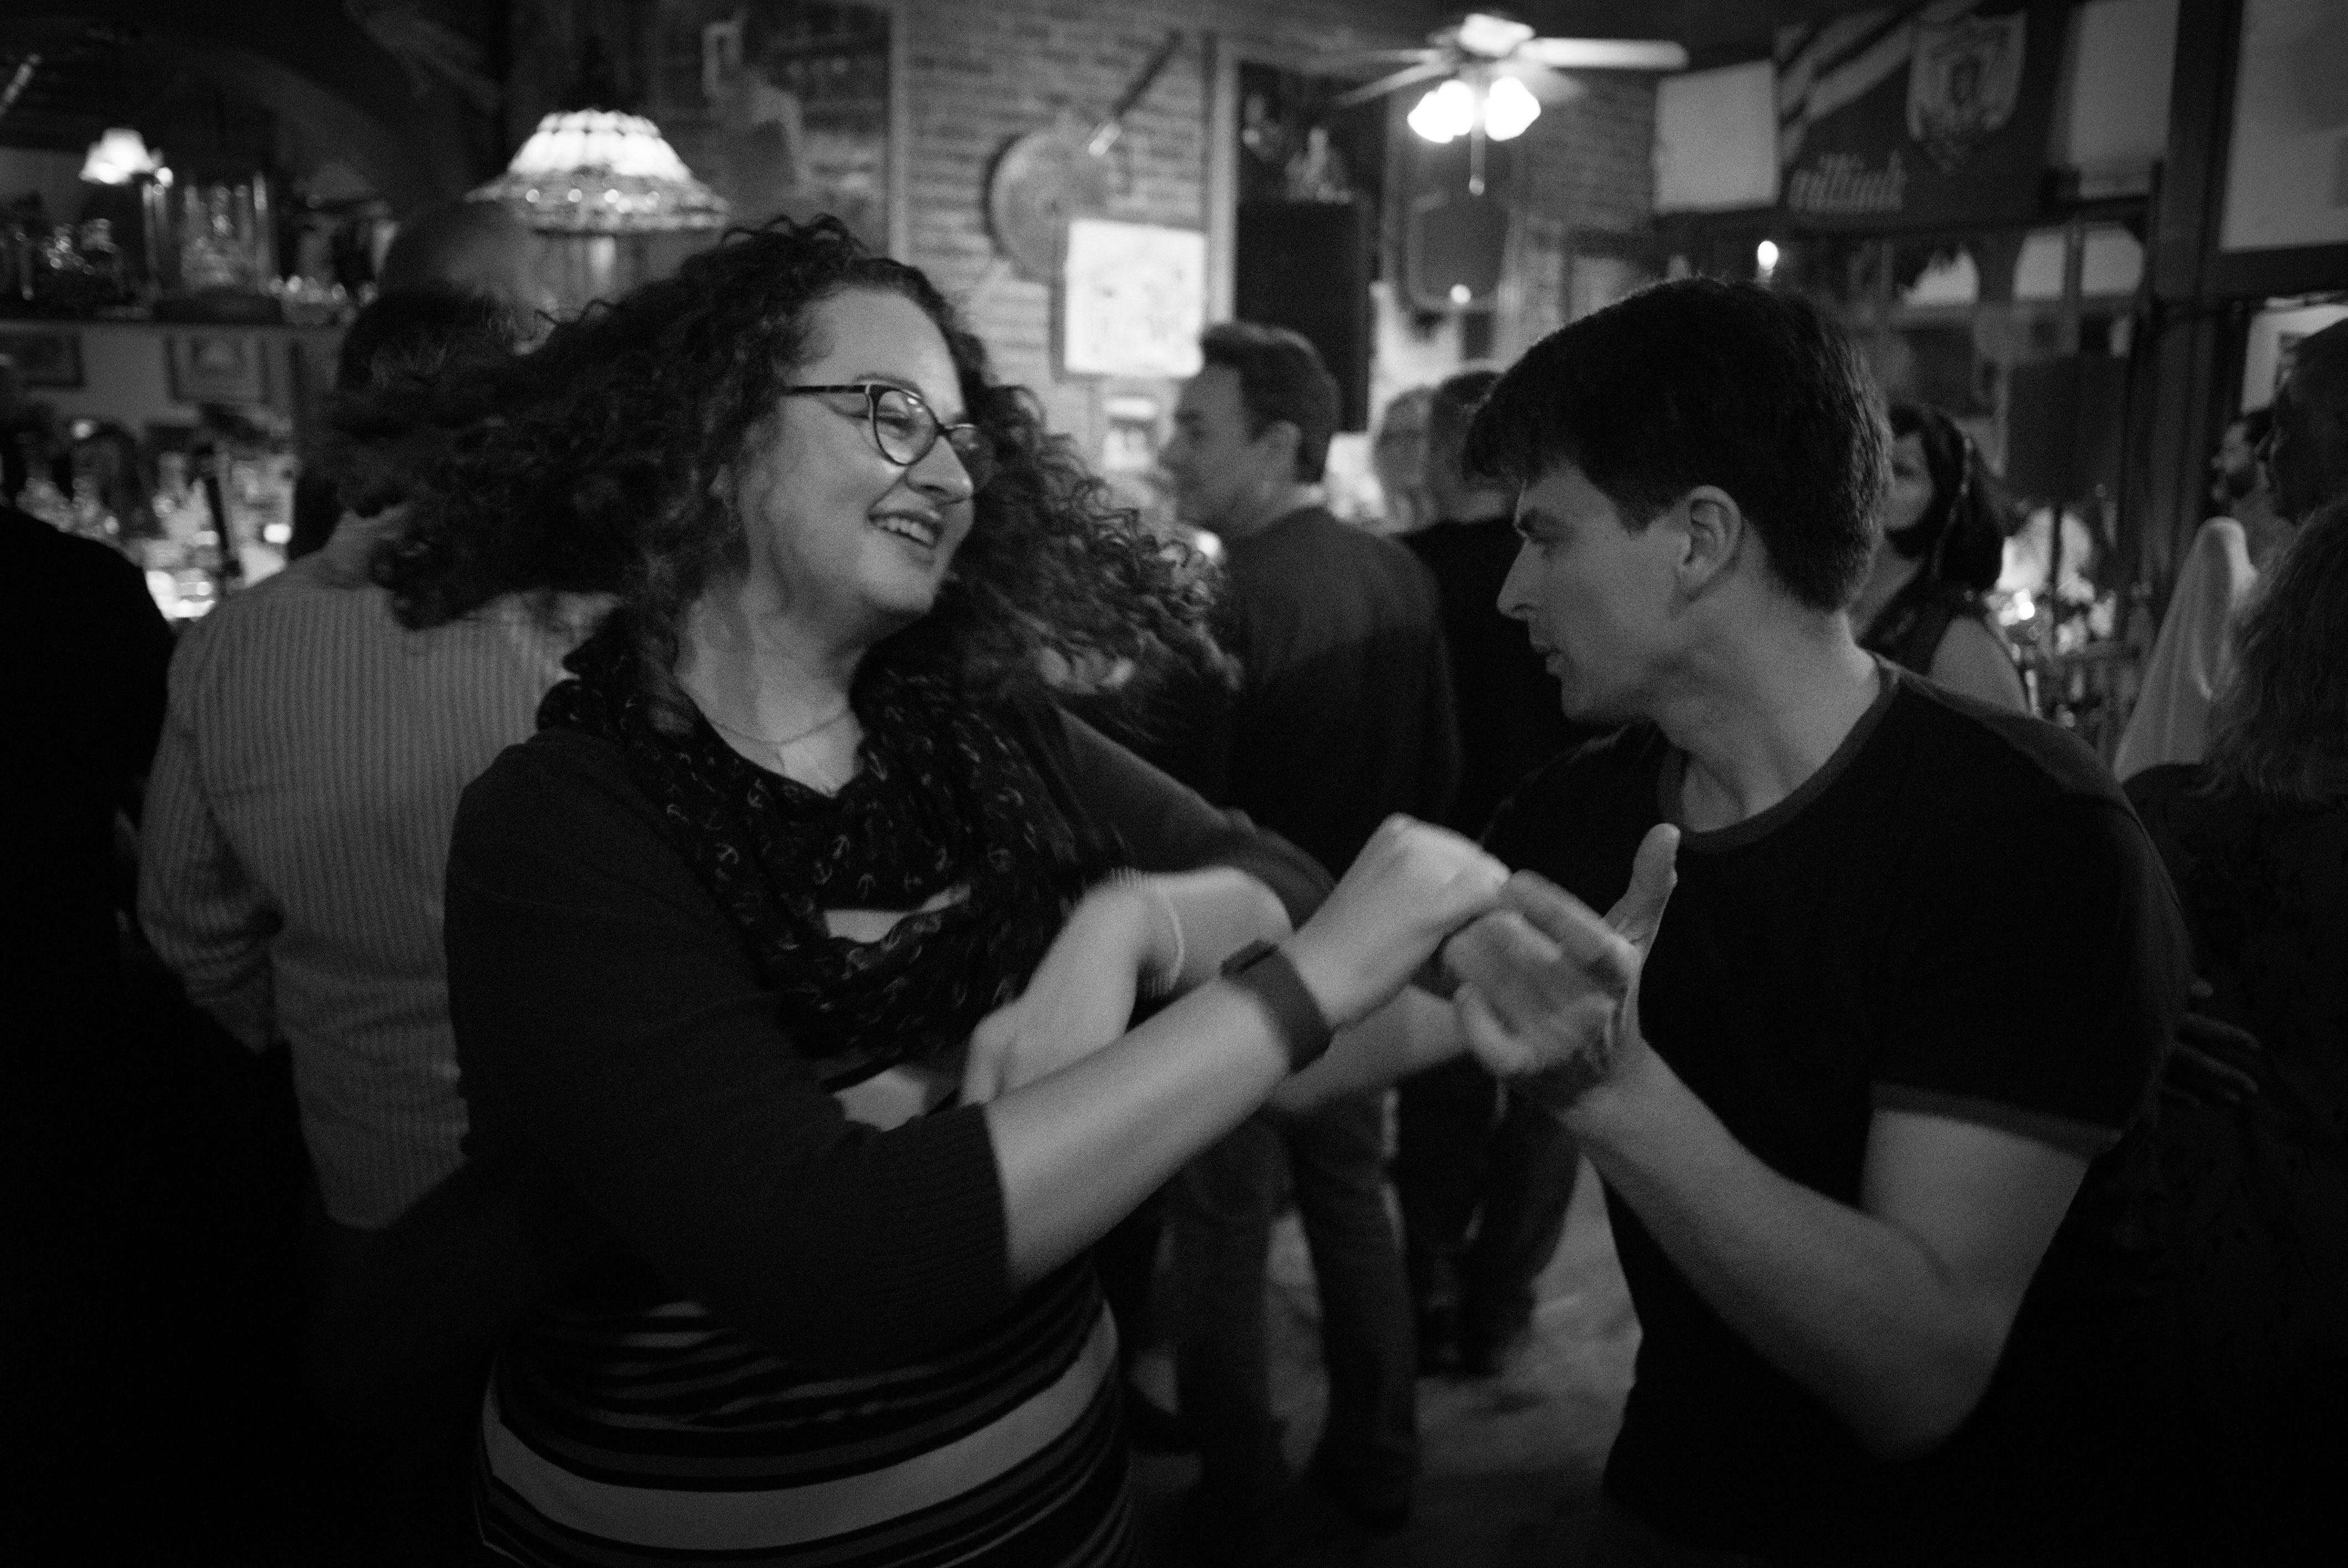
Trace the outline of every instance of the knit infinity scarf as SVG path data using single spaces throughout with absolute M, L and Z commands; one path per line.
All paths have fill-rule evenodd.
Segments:
M 697 713 L 690 734 L 675 738 L 654 726 L 624 616 L 615 615 L 566 662 L 576 677 L 553 687 L 539 712 L 540 726 L 576 729 L 614 742 L 680 850 L 726 913 L 764 982 L 774 991 L 780 1022 L 829 1091 L 847 1087 L 901 1062 L 954 1072 L 975 1023 L 1023 989 L 1076 899 L 1116 862 L 1099 834 L 1063 807 L 1021 741 L 1015 709 L 974 702 L 948 680 L 867 664 L 852 700 L 864 731 L 857 775 L 829 797 L 742 758 Z M 822 917 L 827 908 L 910 909 L 958 886 L 966 896 L 939 910 L 907 917 L 881 939 L 864 944 L 829 935 Z

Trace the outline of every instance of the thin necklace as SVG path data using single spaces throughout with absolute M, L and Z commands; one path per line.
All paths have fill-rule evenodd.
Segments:
M 734 727 L 705 712 L 705 715 L 716 728 L 736 740 L 779 753 L 790 746 L 810 739 L 839 723 L 852 712 L 852 703 L 844 701 L 839 710 L 819 723 L 784 738 L 772 739 Z

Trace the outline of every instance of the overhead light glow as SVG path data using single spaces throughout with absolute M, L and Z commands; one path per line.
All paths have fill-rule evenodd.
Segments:
M 1509 140 L 1522 134 L 1540 114 L 1541 107 L 1533 94 L 1515 77 L 1500 76 L 1491 83 L 1484 97 L 1483 112 L 1485 132 L 1496 140 Z
M 1472 292 L 1465 282 L 1452 284 L 1447 294 L 1453 305 L 1465 306 L 1471 302 L 1473 296 Z
M 1474 127 L 1478 107 L 1474 90 L 1466 83 L 1456 78 L 1446 81 L 1424 96 L 1407 117 L 1407 123 L 1417 136 L 1441 145 L 1470 133 Z
M 1756 259 L 1759 271 L 1765 275 L 1773 272 L 1778 264 L 1781 255 L 1780 249 L 1775 241 L 1764 238 L 1756 246 Z
M 149 151 L 138 129 L 118 127 L 108 128 L 88 148 L 79 179 L 85 181 L 110 185 L 125 185 L 139 175 L 155 173 L 160 159 Z

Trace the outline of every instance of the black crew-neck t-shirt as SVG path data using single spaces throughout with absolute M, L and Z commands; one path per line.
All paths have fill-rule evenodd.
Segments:
M 2107 772 L 2075 738 L 2040 721 L 1997 712 L 1882 664 L 1883 693 L 1824 767 L 1778 805 L 1727 828 L 1684 835 L 1675 891 L 1642 981 L 1641 1022 L 1650 1042 L 1743 1145 L 1780 1173 L 1858 1207 L 1869 1122 L 1879 1107 L 1984 1123 L 2099 1159 L 2025 1302 L 1990 1393 L 1960 1436 L 1930 1459 L 1894 1467 L 1869 1460 L 1835 1415 L 1747 1346 L 1675 1268 L 1632 1209 L 1609 1193 L 1618 1251 L 1644 1330 L 1634 1385 L 1605 1479 L 1608 1494 L 1660 1530 L 1688 1543 L 1797 1557 L 1860 1555 L 1909 1563 L 1954 1546 L 1951 1529 L 1988 1534 L 2048 1505 L 2044 1442 L 2060 1427 L 2070 1441 L 2099 1397 L 2072 1352 L 2096 1337 L 2096 1295 L 2123 1288 L 2116 1200 L 2102 1197 L 2122 1134 L 2139 1122 L 2188 978 L 2184 938 L 2166 878 L 2139 824 Z M 1684 759 L 1653 725 L 1637 725 L 1551 764 L 1503 807 L 1487 841 L 1503 861 L 1539 871 L 1602 910 L 1622 893 L 1638 841 L 1659 820 L 1675 820 Z

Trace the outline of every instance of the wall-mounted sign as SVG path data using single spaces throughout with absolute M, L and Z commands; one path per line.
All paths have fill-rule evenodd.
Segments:
M 2233 251 L 2348 242 L 2348 7 L 2336 0 L 2248 0 L 2243 11 L 2220 241 L 2223 250 Z
M 1206 321 L 1207 237 L 1197 231 L 1079 217 L 1070 221 L 1064 270 L 1063 362 L 1070 374 L 1184 378 L 1196 374 L 1200 365 L 1199 340 Z
M 1930 5 L 1890 6 L 1779 28 L 1776 46 L 1781 207 L 1791 222 L 1812 229 L 1877 230 L 2012 223 L 2026 220 L 2036 210 L 2068 15 L 2064 5 L 2013 0 L 1933 0 Z

